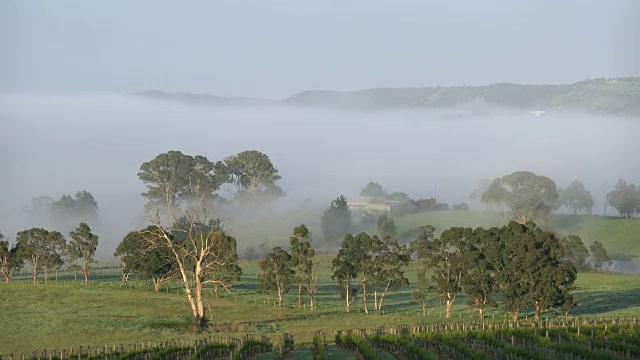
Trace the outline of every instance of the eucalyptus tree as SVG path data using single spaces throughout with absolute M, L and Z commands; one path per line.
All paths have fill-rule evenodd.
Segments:
M 378 236 L 382 239 L 389 237 L 395 238 L 397 235 L 397 226 L 395 225 L 395 221 L 391 217 L 386 214 L 381 214 L 378 218 L 376 223 L 377 227 Z
M 543 231 L 531 222 L 524 225 L 512 221 L 506 226 L 502 228 L 501 240 L 504 247 L 503 254 L 500 261 L 496 265 L 501 296 L 507 311 L 515 321 L 521 308 L 533 307 L 535 311 L 534 315 L 537 322 L 541 311 L 551 307 L 562 307 L 571 298 L 570 291 L 576 278 L 576 269 L 570 261 L 563 261 L 565 251 L 555 233 Z
M 361 256 L 360 252 L 361 248 L 352 234 L 345 234 L 339 250 L 337 256 L 333 259 L 331 268 L 333 272 L 332 278 L 338 282 L 338 287 L 340 291 L 341 297 L 345 301 L 346 309 L 346 313 L 350 313 L 350 307 L 357 294 L 358 289 L 354 285 L 354 280 L 358 277 L 359 269 L 359 261 Z
M 282 178 L 278 173 L 278 169 L 273 165 L 269 157 L 265 154 L 255 150 L 241 152 L 215 163 L 216 171 L 221 174 L 224 182 L 233 184 L 236 189 L 235 198 L 241 201 L 264 203 L 268 203 L 277 200 L 285 195 L 284 191 L 275 183 Z
M 632 183 L 628 183 L 621 179 L 619 179 L 614 190 L 606 194 L 607 202 L 619 212 L 622 217 L 630 218 L 632 215 L 640 212 L 640 187 L 638 187 Z
M 16 234 L 16 245 L 19 246 L 19 255 L 32 265 L 33 269 L 33 282 L 37 285 L 37 278 L 40 271 L 44 269 L 47 273 L 55 263 L 53 260 L 59 259 L 61 251 L 64 247 L 65 240 L 61 233 L 54 231 L 50 232 L 42 228 L 33 228 L 21 231 Z
M 575 235 L 569 235 L 559 239 L 564 249 L 564 260 L 570 260 L 576 268 L 576 269 L 581 271 L 587 269 L 586 261 L 589 256 L 589 252 L 583 243 L 580 237 Z
M 228 288 L 228 276 L 220 276 L 220 269 L 228 269 L 237 267 L 236 241 L 219 224 L 211 215 L 211 201 L 215 199 L 215 192 L 220 186 L 222 179 L 214 173 L 214 164 L 205 157 L 184 155 L 178 151 L 170 151 L 142 164 L 138 176 L 147 186 L 148 191 L 142 195 L 148 199 L 147 210 L 153 210 L 150 220 L 156 230 L 143 230 L 145 247 L 150 248 L 163 247 L 171 253 L 196 327 L 202 327 L 207 324 L 203 295 L 204 286 L 208 284 Z M 160 212 L 167 215 L 166 224 L 162 219 Z
M 524 224 L 528 221 L 536 219 L 545 219 L 551 214 L 551 210 L 557 206 L 559 196 L 554 182 L 549 178 L 524 171 L 519 171 L 494 180 L 486 191 L 482 196 L 482 203 L 488 203 L 503 204 L 510 208 L 514 219 L 519 223 Z
M 84 282 L 85 286 L 88 285 L 88 279 L 90 272 L 90 268 L 91 264 L 96 262 L 94 257 L 98 244 L 99 237 L 91 232 L 91 228 L 85 223 L 80 223 L 77 228 L 69 233 L 71 239 L 67 246 L 68 257 L 73 262 L 81 260 L 82 264 L 80 269 L 82 274 L 84 277 Z
M 174 278 L 178 275 L 177 268 L 173 254 L 168 248 L 163 246 L 153 247 L 147 246 L 147 241 L 155 233 L 156 239 L 152 242 L 161 243 L 163 235 L 156 226 L 149 226 L 143 230 L 129 232 L 123 239 L 117 247 L 114 256 L 120 258 L 123 274 L 136 274 L 145 279 L 151 279 L 154 286 L 154 291 L 158 292 L 162 284 L 167 282 Z
M 295 271 L 295 280 L 298 286 L 298 301 L 297 305 L 298 309 L 301 309 L 301 300 L 303 292 L 306 288 L 304 284 L 311 284 L 310 278 L 313 276 L 313 270 L 314 264 L 312 259 L 315 255 L 315 250 L 311 246 L 309 240 L 310 233 L 306 226 L 302 224 L 295 227 L 292 235 L 290 238 L 290 248 L 292 259 L 292 265 Z M 313 293 L 309 295 L 313 297 Z M 313 309 L 313 304 L 311 306 Z
M 591 214 L 594 203 L 593 197 L 590 192 L 586 190 L 582 182 L 578 181 L 573 181 L 566 189 L 559 191 L 559 200 L 561 204 L 572 210 L 575 215 L 579 211 L 583 211 L 586 213 Z
M 468 298 L 468 305 L 478 310 L 479 319 L 484 319 L 484 311 L 486 307 L 498 305 L 492 297 L 497 291 L 497 282 L 495 276 L 494 265 L 499 261 L 501 249 L 499 241 L 500 232 L 499 228 L 484 229 L 480 227 L 473 230 L 473 234 L 468 237 L 462 250 L 462 259 L 465 269 L 461 284 L 464 291 Z
M 594 241 L 590 247 L 591 253 L 590 259 L 594 270 L 597 271 L 602 271 L 603 267 L 607 268 L 612 265 L 612 261 L 602 243 L 598 241 Z
M 280 247 L 275 247 L 265 258 L 258 262 L 262 273 L 257 276 L 260 291 L 265 292 L 275 291 L 278 298 L 278 305 L 282 305 L 283 296 L 288 292 L 295 276 L 295 271 L 292 267 L 292 257 L 288 252 Z
M 416 238 L 409 243 L 409 251 L 416 260 L 417 276 L 417 281 L 416 286 L 412 294 L 412 298 L 421 306 L 423 315 L 424 317 L 426 314 L 426 308 L 430 295 L 432 285 L 430 280 L 429 273 L 430 266 L 428 254 L 429 254 L 429 247 L 435 238 L 435 228 L 429 225 L 426 225 L 421 227 L 419 232 Z
M 465 270 L 465 264 L 463 262 L 462 252 L 468 239 L 473 236 L 473 230 L 469 228 L 454 228 L 443 231 L 439 239 L 433 239 L 428 246 L 427 259 L 429 266 L 433 272 L 431 279 L 436 292 L 442 297 L 445 303 L 445 314 L 446 318 L 450 318 L 450 309 L 462 288 L 462 280 Z
M 180 207 L 184 202 L 207 201 L 214 198 L 214 193 L 221 185 L 221 178 L 215 175 L 214 168 L 214 163 L 209 161 L 206 157 L 198 155 L 192 156 L 183 154 L 179 151 L 171 151 L 157 155 L 154 159 L 141 164 L 138 177 L 147 187 L 147 192 L 142 194 L 148 201 L 145 208 L 152 213 L 161 211 L 166 212 L 172 222 L 180 216 L 174 214 L 180 211 Z
M 387 292 L 409 284 L 409 282 L 404 273 L 404 269 L 408 264 L 410 260 L 410 255 L 406 245 L 400 245 L 398 241 L 388 236 L 382 239 L 374 235 L 371 240 L 371 257 L 370 264 L 363 269 L 368 275 L 369 281 L 374 294 L 374 313 L 381 314 L 382 303 Z
M 3 235 L 4 234 L 0 233 L 0 272 L 3 276 L 6 283 L 9 283 L 11 278 L 16 271 L 23 267 L 23 259 L 20 255 L 20 249 L 19 244 L 14 244 L 11 246 L 9 246 L 9 241 L 5 240 Z

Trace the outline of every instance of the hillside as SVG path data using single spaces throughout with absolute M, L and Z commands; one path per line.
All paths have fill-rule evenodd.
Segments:
M 305 91 L 281 100 L 224 97 L 202 94 L 180 93 L 168 93 L 161 91 L 150 91 L 133 94 L 149 98 L 195 104 L 218 106 L 258 106 L 275 105 L 345 109 L 370 110 L 411 109 L 431 109 L 457 107 L 475 104 L 480 104 L 508 109 L 519 109 L 525 111 L 537 110 L 554 112 L 570 110 L 601 114 L 640 114 L 640 77 L 628 77 L 624 78 L 587 80 L 565 85 L 524 85 L 504 83 L 484 86 L 462 86 L 410 88 L 379 88 L 351 91 Z

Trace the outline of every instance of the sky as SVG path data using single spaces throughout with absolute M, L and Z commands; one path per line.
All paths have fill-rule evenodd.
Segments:
M 633 0 L 592 1 L 443 1 L 407 0 L 403 1 L 349 0 L 302 1 L 298 0 L 222 1 L 26 1 L 2 0 L 0 4 L 0 91 L 7 93 L 126 93 L 154 89 L 236 96 L 283 98 L 305 90 L 351 90 L 376 87 L 416 87 L 420 86 L 481 85 L 503 82 L 524 83 L 569 83 L 590 78 L 639 75 L 640 71 L 640 2 Z

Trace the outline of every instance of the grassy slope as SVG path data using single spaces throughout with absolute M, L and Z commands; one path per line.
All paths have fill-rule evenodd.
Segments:
M 139 283 L 138 289 L 119 288 L 116 271 L 103 271 L 102 276 L 89 287 L 74 285 L 68 279 L 65 284 L 33 285 L 27 280 L 0 285 L 0 333 L 4 334 L 0 346 L 0 355 L 46 349 L 110 345 L 114 344 L 194 338 L 190 326 L 189 308 L 182 296 L 176 293 L 177 284 L 170 285 L 169 292 L 154 293 L 146 291 L 146 283 Z M 344 314 L 344 305 L 338 296 L 337 287 L 330 277 L 330 257 L 319 257 L 321 288 L 317 297 L 318 311 L 292 309 L 296 296 L 290 292 L 285 298 L 286 308 L 265 305 L 266 296 L 255 291 L 255 263 L 242 263 L 245 272 L 242 281 L 234 286 L 232 295 L 215 299 L 208 293 L 205 302 L 212 309 L 210 334 L 240 336 L 244 333 L 256 333 L 276 338 L 283 332 L 294 333 L 296 344 L 309 344 L 316 330 L 323 330 L 327 339 L 331 339 L 336 329 L 369 328 L 400 324 L 414 324 L 426 321 L 431 322 L 443 320 L 443 308 L 434 294 L 427 316 L 423 318 L 420 309 L 411 299 L 411 285 L 387 295 L 383 308 L 385 315 L 363 315 L 361 299 L 357 299 L 350 314 Z M 637 316 L 640 312 L 640 278 L 636 276 L 588 273 L 579 275 L 575 290 L 581 304 L 571 313 L 578 316 Z M 452 319 L 468 319 L 474 316 L 466 305 L 466 296 L 460 295 L 453 306 Z M 502 319 L 506 316 L 501 311 L 492 309 L 486 312 L 488 318 Z M 548 310 L 543 316 L 554 316 L 559 314 Z M 409 272 L 410 281 L 415 279 L 415 273 Z M 523 312 L 524 317 L 531 312 Z

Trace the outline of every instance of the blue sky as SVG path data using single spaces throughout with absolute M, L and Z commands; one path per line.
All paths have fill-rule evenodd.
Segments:
M 294 0 L 228 1 L 19 1 L 1 0 L 0 5 L 0 92 L 76 93 L 129 92 L 153 89 L 210 93 L 221 95 L 281 98 L 308 89 L 349 90 L 376 87 L 402 87 L 448 85 L 478 85 L 502 82 L 529 83 L 568 83 L 589 78 L 640 75 L 640 0 L 589 1 L 363 1 L 333 0 L 311 1 Z

